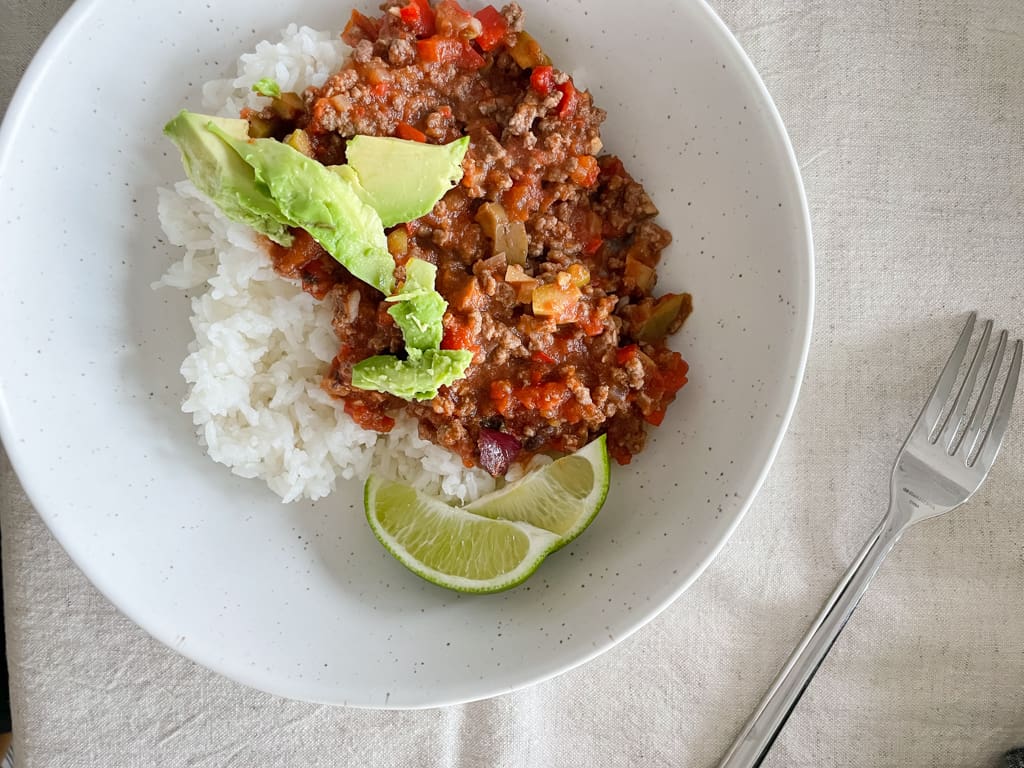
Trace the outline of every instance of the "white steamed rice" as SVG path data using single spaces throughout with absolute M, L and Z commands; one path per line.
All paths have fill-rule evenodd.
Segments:
M 495 488 L 494 480 L 481 469 L 466 469 L 458 456 L 419 438 L 416 421 L 403 415 L 386 436 L 360 428 L 319 385 L 339 346 L 331 325 L 331 307 L 310 297 L 295 283 L 277 276 L 251 228 L 227 220 L 188 180 L 159 191 L 159 219 L 170 242 L 185 248 L 184 254 L 153 287 L 173 287 L 190 292 L 195 338 L 180 369 L 190 388 L 181 410 L 191 413 L 198 437 L 211 457 L 244 478 L 260 478 L 285 501 L 322 498 L 333 490 L 339 479 L 364 479 L 371 470 L 451 500 L 469 501 Z M 342 64 L 345 47 L 337 35 L 291 24 L 283 31 L 281 43 L 262 42 L 239 60 L 237 78 L 208 82 L 203 89 L 205 110 L 235 117 L 243 106 L 259 106 L 250 86 L 263 77 L 274 78 L 285 91 L 300 91 L 309 85 L 319 86 Z

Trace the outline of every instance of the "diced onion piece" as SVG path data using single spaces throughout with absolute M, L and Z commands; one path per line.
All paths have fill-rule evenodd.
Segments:
M 406 254 L 408 249 L 408 234 L 404 227 L 400 227 L 395 229 L 387 235 L 387 246 L 390 253 L 394 256 L 402 256 Z
M 575 311 L 582 297 L 581 289 L 571 284 L 564 288 L 556 283 L 550 283 L 536 287 L 532 294 L 532 306 L 534 315 L 553 318 L 556 322 L 572 322 L 575 317 Z
M 649 292 L 653 286 L 655 281 L 655 271 L 635 257 L 627 254 L 624 271 L 624 284 L 627 289 L 635 288 L 645 293 Z
M 514 221 L 498 227 L 494 240 L 494 253 L 504 252 L 507 260 L 510 264 L 525 264 L 527 255 L 528 240 L 524 221 Z
M 489 202 L 482 205 L 477 211 L 476 220 L 485 234 L 493 240 L 493 255 L 504 253 L 509 264 L 525 264 L 528 247 L 528 239 L 524 222 L 516 221 L 510 223 L 505 208 L 501 203 Z
M 284 142 L 307 157 L 314 157 L 314 153 L 311 141 L 309 135 L 303 129 L 297 129 L 285 138 Z
M 495 238 L 497 229 L 499 225 L 507 224 L 508 219 L 504 208 L 500 203 L 488 202 L 480 206 L 476 214 L 475 218 L 477 222 L 481 227 L 485 235 L 493 240 Z
M 528 275 L 521 265 L 512 264 L 508 266 L 504 280 L 516 289 L 516 298 L 518 303 L 527 304 L 531 304 L 533 292 L 539 283 L 538 280 Z
M 582 287 L 586 285 L 590 282 L 590 273 L 587 267 L 578 263 L 574 263 L 569 266 L 568 270 L 572 284 L 578 287 Z
M 305 111 L 305 103 L 300 95 L 293 92 L 284 92 L 279 97 L 272 99 L 271 108 L 274 113 L 281 118 L 287 121 L 293 121 L 298 119 Z
M 478 448 L 480 456 L 480 466 L 493 476 L 498 477 L 504 476 L 512 462 L 521 450 L 521 444 L 514 436 L 495 430 L 481 428 L 478 440 Z

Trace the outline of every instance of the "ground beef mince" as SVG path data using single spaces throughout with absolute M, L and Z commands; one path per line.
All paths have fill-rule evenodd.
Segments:
M 376 19 L 354 11 L 342 37 L 353 48 L 348 62 L 320 88 L 280 96 L 266 111 L 246 113 L 252 135 L 275 135 L 326 164 L 344 163 L 346 139 L 361 133 L 442 144 L 469 135 L 461 185 L 451 190 L 428 215 L 388 231 L 388 246 L 396 261 L 396 280 L 404 279 L 404 264 L 413 256 L 437 265 L 437 288 L 447 301 L 442 348 L 472 350 L 474 357 L 466 375 L 427 402 L 412 402 L 352 387 L 351 366 L 370 355 L 402 352 L 402 338 L 380 293 L 353 277 L 299 230 L 291 248 L 271 246 L 275 268 L 318 298 L 332 302 L 340 350 L 322 384 L 361 426 L 387 432 L 401 409 L 419 419 L 421 436 L 458 453 L 468 467 L 479 464 L 496 475 L 504 472 L 511 457 L 521 460 L 540 451 L 574 451 L 604 432 L 611 453 L 623 465 L 644 447 L 645 424 L 658 425 L 686 378 L 687 363 L 665 344 L 691 311 L 688 294 L 653 295 L 658 260 L 672 236 L 653 220 L 658 212 L 650 197 L 613 155 L 603 155 L 599 128 L 605 115 L 566 73 L 557 70 L 523 26 L 523 12 L 516 4 L 469 13 L 452 0 L 390 0 Z

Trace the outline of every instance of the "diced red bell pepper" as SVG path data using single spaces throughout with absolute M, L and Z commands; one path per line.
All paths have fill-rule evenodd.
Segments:
M 602 245 L 604 241 L 599 235 L 589 240 L 584 246 L 583 250 L 585 254 L 592 255 L 596 253 Z
M 399 16 L 406 25 L 420 38 L 431 37 L 435 32 L 435 15 L 427 0 L 411 0 L 407 5 L 399 9 Z
M 562 92 L 562 98 L 559 104 L 557 113 L 560 118 L 565 118 L 570 116 L 575 112 L 578 99 L 578 93 L 571 78 L 564 83 L 556 86 L 558 90 Z
M 468 326 L 452 317 L 451 321 L 445 325 L 440 348 L 446 350 L 467 350 L 473 352 L 474 356 L 482 351 L 476 338 Z
M 402 139 L 424 143 L 427 141 L 427 136 L 421 131 L 405 122 L 398 123 L 396 132 L 398 137 Z
M 468 69 L 478 69 L 484 65 L 484 60 L 468 41 L 447 37 L 436 36 L 417 41 L 417 48 L 419 57 L 422 61 L 444 63 L 457 62 L 459 66 Z
M 654 426 L 660 426 L 666 414 L 666 409 L 662 409 L 654 411 L 647 414 L 643 417 L 646 422 Z
M 468 41 L 462 41 L 463 51 L 458 61 L 460 66 L 465 69 L 476 70 L 482 68 L 486 63 L 482 56 L 478 53 L 473 45 Z
M 476 19 L 480 21 L 482 28 L 480 35 L 476 38 L 476 42 L 483 51 L 491 51 L 501 44 L 508 32 L 508 22 L 494 6 L 488 5 L 475 14 Z
M 553 66 L 537 66 L 531 71 L 530 82 L 532 88 L 538 93 L 543 96 L 550 94 L 554 86 L 553 77 Z

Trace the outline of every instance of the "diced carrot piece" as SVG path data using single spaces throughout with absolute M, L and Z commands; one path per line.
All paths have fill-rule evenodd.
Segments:
M 427 136 L 421 131 L 405 122 L 398 123 L 396 132 L 398 137 L 402 139 L 424 143 L 427 141 Z
M 576 183 L 583 187 L 587 188 L 593 186 L 596 182 L 601 171 L 596 158 L 591 155 L 584 155 L 577 158 L 577 165 L 570 173 L 570 178 Z

